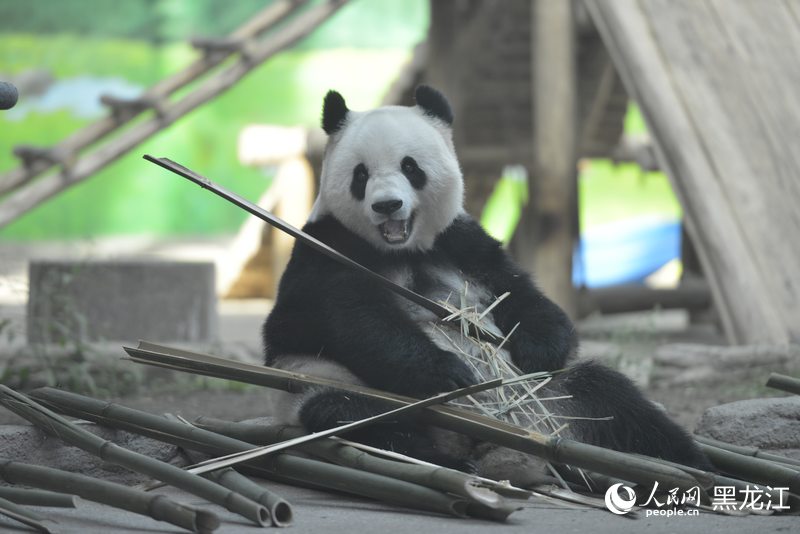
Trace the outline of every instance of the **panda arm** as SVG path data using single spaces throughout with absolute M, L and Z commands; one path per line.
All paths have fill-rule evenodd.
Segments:
M 459 269 L 483 284 L 496 296 L 509 292 L 509 296 L 494 309 L 493 314 L 496 325 L 506 334 L 519 323 L 518 327 L 507 343 L 514 363 L 524 372 L 532 372 L 561 369 L 574 355 L 577 348 L 577 336 L 573 325 L 565 313 L 539 290 L 528 275 L 513 262 L 498 242 L 485 233 L 478 223 L 469 216 L 460 216 L 440 237 L 440 245 Z
M 466 386 L 476 382 L 469 368 L 454 355 L 437 347 L 419 327 L 397 305 L 386 289 L 312 251 L 294 256 L 282 278 L 277 303 L 263 328 L 268 362 L 278 354 L 314 354 L 337 361 L 370 386 L 400 394 L 421 397 Z

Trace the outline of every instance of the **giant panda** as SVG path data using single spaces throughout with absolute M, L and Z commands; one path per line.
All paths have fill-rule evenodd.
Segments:
M 464 211 L 463 180 L 452 139 L 453 114 L 446 98 L 432 87 L 417 87 L 414 106 L 387 106 L 363 112 L 349 110 L 342 95 L 331 90 L 323 100 L 322 127 L 329 136 L 323 159 L 318 195 L 304 231 L 374 271 L 433 300 L 441 302 L 468 283 L 471 304 L 483 310 L 499 295 L 511 292 L 484 320 L 493 328 L 505 335 L 518 324 L 506 345 L 506 355 L 524 373 L 567 369 L 555 375 L 541 394 L 561 398 L 551 410 L 576 416 L 561 435 L 591 444 L 707 468 L 707 461 L 688 435 L 620 373 L 591 361 L 575 362 L 578 344 L 575 328 L 564 312 L 544 295 L 496 242 Z M 298 242 L 280 282 L 275 304 L 262 329 L 267 365 L 420 398 L 476 383 L 476 375 L 438 334 L 443 330 L 432 313 L 400 297 L 379 284 Z M 542 463 L 471 442 L 405 419 L 379 424 L 352 433 L 346 437 L 443 465 L 523 484 L 537 482 Z M 282 422 L 300 424 L 312 432 L 387 411 L 387 406 L 361 396 L 322 388 L 296 395 L 282 394 L 271 409 Z

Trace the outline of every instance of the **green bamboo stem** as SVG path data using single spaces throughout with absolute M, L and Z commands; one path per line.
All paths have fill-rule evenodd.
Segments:
M 35 489 L 21 488 L 2 486 L 0 489 L 0 497 L 18 504 L 48 507 L 52 507 L 75 508 L 75 495 L 68 494 Z
M 800 469 L 800 460 L 766 452 L 757 447 L 736 445 L 727 443 L 711 438 L 703 436 L 695 435 L 694 438 L 697 442 L 707 445 L 716 447 L 747 456 L 750 456 L 764 460 L 779 463 L 795 469 Z
M 320 440 L 324 438 L 344 433 L 382 421 L 408 415 L 426 407 L 444 403 L 450 400 L 470 395 L 482 391 L 498 387 L 508 382 L 501 379 L 496 379 L 443 393 L 380 413 L 369 417 L 310 434 L 304 433 L 278 443 L 257 447 L 250 450 L 210 459 L 190 467 L 188 471 L 199 474 L 242 463 L 259 457 L 268 455 L 306 443 Z
M 0 477 L 9 483 L 20 484 L 60 492 L 74 494 L 84 499 L 147 516 L 159 521 L 163 521 L 194 532 L 210 532 L 219 527 L 219 520 L 215 514 L 204 510 L 199 510 L 176 502 L 162 495 L 150 494 L 111 482 L 92 478 L 81 474 L 67 472 L 51 468 L 21 463 L 0 458 Z
M 468 510 L 468 503 L 462 499 L 411 483 L 353 469 L 286 454 L 277 454 L 273 456 L 258 459 L 259 472 L 275 477 L 349 493 L 412 508 L 465 517 Z M 43 387 L 33 393 L 36 398 L 65 413 L 108 426 L 138 433 L 190 449 L 211 454 L 225 454 L 253 449 L 254 445 L 188 425 L 136 410 Z M 76 409 L 76 404 L 80 404 L 80 409 Z
M 43 524 L 44 518 L 34 513 L 15 503 L 0 497 L 0 514 L 4 515 L 36 530 L 46 534 L 50 534 L 51 530 L 47 526 Z
M 800 379 L 777 373 L 771 373 L 766 384 L 766 386 L 786 392 L 794 394 L 800 395 Z
M 716 468 L 737 478 L 775 487 L 788 487 L 790 492 L 800 496 L 800 471 L 773 462 L 739 454 L 727 450 L 702 443 L 697 443 Z
M 5 386 L 0 385 L 0 402 L 10 410 L 27 419 L 47 432 L 53 433 L 66 442 L 109 462 L 152 477 L 206 499 L 246 518 L 261 526 L 268 525 L 269 512 L 261 505 L 243 496 L 196 475 L 187 472 L 177 467 L 129 450 L 101 438 L 75 425 L 25 396 Z
M 436 466 L 409 464 L 377 457 L 353 447 L 331 440 L 323 440 L 303 444 L 297 449 L 336 464 L 403 480 L 460 496 L 473 502 L 489 506 L 500 507 L 506 505 L 500 495 L 485 488 L 477 478 L 456 470 Z M 230 422 L 201 416 L 195 421 L 196 425 L 207 430 L 252 443 L 263 444 L 280 442 L 304 434 L 303 428 L 288 426 L 270 426 Z
M 548 436 L 450 406 L 431 406 L 419 412 L 419 417 L 427 423 L 539 457 L 552 462 L 565 464 L 646 485 L 651 485 L 655 482 L 687 491 L 698 483 L 693 477 L 680 470 L 627 454 L 554 436 Z M 144 342 L 140 342 L 139 348 L 123 347 L 133 361 L 191 373 L 222 378 L 295 392 L 314 386 L 323 386 L 356 393 L 386 402 L 389 406 L 403 406 L 416 400 L 359 386 L 321 379 L 277 369 L 243 363 Z
M 217 471 L 207 472 L 204 476 L 227 488 L 237 492 L 261 504 L 269 510 L 272 524 L 279 527 L 287 527 L 293 522 L 293 513 L 291 505 L 281 497 L 258 484 L 231 468 L 224 468 Z

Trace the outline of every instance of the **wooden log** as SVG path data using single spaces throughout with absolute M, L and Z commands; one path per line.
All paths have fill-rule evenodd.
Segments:
M 533 131 L 533 149 L 534 161 L 529 190 L 534 200 L 523 211 L 512 248 L 514 254 L 521 265 L 534 273 L 541 289 L 571 316 L 576 316 L 576 295 L 572 283 L 572 258 L 577 227 L 577 123 L 575 32 L 572 3 L 559 0 L 537 0 L 533 5 L 532 15 Z
M 800 198 L 800 156 L 789 139 L 796 139 L 800 113 L 800 98 L 795 88 L 800 84 L 800 63 L 795 59 L 800 40 L 795 14 L 800 10 L 799 1 L 753 3 L 745 0 L 697 2 L 692 0 L 600 0 L 586 3 L 629 92 L 639 104 L 655 142 L 660 166 L 666 170 L 685 212 L 688 231 L 696 247 L 728 340 L 733 343 L 783 343 L 800 339 L 800 285 L 795 274 L 800 258 L 796 237 L 800 232 L 800 211 L 796 207 Z
M 621 285 L 584 291 L 579 294 L 579 308 L 580 316 L 585 316 L 595 312 L 608 314 L 650 310 L 657 308 L 664 309 L 686 309 L 692 311 L 699 311 L 708 309 L 711 304 L 711 295 L 707 284 L 698 281 L 692 284 L 682 285 L 673 289 L 654 289 L 639 285 Z

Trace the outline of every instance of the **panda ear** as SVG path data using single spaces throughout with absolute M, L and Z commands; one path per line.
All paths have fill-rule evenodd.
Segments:
M 416 88 L 415 95 L 415 100 L 418 106 L 423 110 L 425 114 L 443 121 L 448 125 L 452 125 L 454 117 L 450 106 L 443 94 L 429 86 L 421 85 Z
M 349 110 L 342 95 L 334 90 L 330 90 L 326 95 L 324 99 L 322 117 L 322 128 L 329 136 L 339 131 L 344 124 Z

